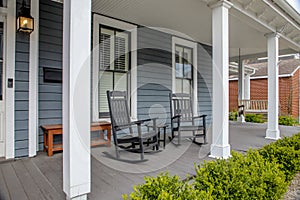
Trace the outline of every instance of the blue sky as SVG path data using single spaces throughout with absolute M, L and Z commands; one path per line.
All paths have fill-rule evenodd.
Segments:
M 299 14 L 300 12 L 300 0 L 286 0 L 293 8 L 294 6 L 294 9 L 298 11 Z

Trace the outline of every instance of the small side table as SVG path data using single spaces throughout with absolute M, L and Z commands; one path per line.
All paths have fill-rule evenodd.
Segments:
M 165 148 L 166 142 L 166 128 L 169 126 L 165 124 L 159 124 L 157 125 L 158 133 L 158 142 L 160 145 L 160 142 L 163 142 L 163 148 Z M 147 126 L 149 132 L 150 127 L 151 128 L 153 128 L 153 124 L 148 124 Z M 163 139 L 160 139 L 161 128 L 163 131 Z

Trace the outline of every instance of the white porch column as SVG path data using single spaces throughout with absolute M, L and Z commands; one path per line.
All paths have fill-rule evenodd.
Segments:
M 239 67 L 238 72 L 238 99 L 240 100 L 244 99 L 244 84 L 245 72 L 245 68 L 243 62 L 244 61 L 239 61 L 238 66 Z
M 91 27 L 91 0 L 64 0 L 64 10 L 63 21 L 64 19 L 63 32 L 63 133 L 63 188 L 68 199 L 87 199 L 87 195 L 91 190 L 91 171 L 90 148 L 90 77 Z
M 268 34 L 266 35 L 267 39 L 268 51 L 268 127 L 266 133 L 266 138 L 268 139 L 272 139 L 276 140 L 280 138 L 280 132 L 278 127 L 279 99 L 278 77 L 278 41 L 279 37 L 277 33 L 271 33 L 273 34 Z
M 244 83 L 244 99 L 246 100 L 250 100 L 251 85 L 250 82 L 251 81 L 250 78 L 250 74 L 248 74 L 245 76 Z
M 232 4 L 226 0 L 222 0 L 211 6 L 212 10 L 212 33 L 213 55 L 213 121 L 212 132 L 211 157 L 222 158 L 228 158 L 230 155 L 230 146 L 228 141 L 229 135 L 228 118 L 229 102 L 229 82 L 228 78 L 229 64 L 229 50 L 228 11 Z
M 29 70 L 29 121 L 28 125 L 29 133 L 29 157 L 35 156 L 38 149 L 38 86 L 39 58 L 39 19 L 39 0 L 31 0 L 31 14 L 34 19 L 36 19 L 34 25 L 34 30 L 30 36 L 30 47 Z

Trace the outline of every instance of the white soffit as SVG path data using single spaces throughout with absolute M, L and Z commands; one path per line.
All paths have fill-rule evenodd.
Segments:
M 112 17 L 140 25 L 151 27 L 159 27 L 173 30 L 170 32 L 180 32 L 199 42 L 206 44 L 211 45 L 211 8 L 207 5 L 216 1 L 212 0 L 163 0 L 165 1 L 157 0 L 93 0 L 92 7 L 93 12 Z M 263 55 L 266 51 L 267 42 L 264 34 L 271 32 L 271 30 L 279 30 L 284 27 L 283 37 L 280 41 L 280 50 L 286 50 L 291 48 L 300 51 L 300 31 L 292 25 L 285 25 L 285 19 L 277 13 L 268 5 L 262 0 L 230 0 L 235 5 L 230 10 L 229 26 L 230 57 L 238 56 L 239 48 L 241 49 L 241 55 L 259 54 Z

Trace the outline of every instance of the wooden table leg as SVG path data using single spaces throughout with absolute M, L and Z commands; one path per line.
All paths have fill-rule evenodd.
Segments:
M 48 146 L 48 156 L 52 156 L 53 154 L 53 134 L 50 132 L 52 131 L 48 132 L 48 142 L 47 140 Z

